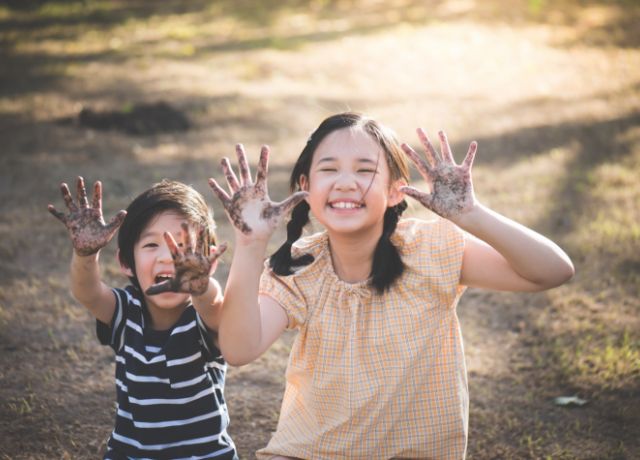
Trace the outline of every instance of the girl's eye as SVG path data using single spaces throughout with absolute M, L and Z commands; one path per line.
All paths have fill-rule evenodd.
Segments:
M 377 170 L 373 169 L 368 169 L 364 168 L 366 169 L 360 169 L 357 171 L 358 173 L 371 174 L 376 174 L 377 172 Z
M 156 243 L 153 243 L 149 242 L 151 243 L 146 243 L 141 247 L 146 248 L 154 248 L 158 246 Z

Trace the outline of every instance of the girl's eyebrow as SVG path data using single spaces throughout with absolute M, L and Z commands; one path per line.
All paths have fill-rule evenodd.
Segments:
M 334 157 L 324 157 L 326 158 L 319 159 L 317 164 L 319 164 L 325 162 L 333 162 L 338 160 L 338 158 Z M 356 161 L 358 162 L 365 163 L 378 164 L 376 163 L 378 162 L 368 158 L 357 158 Z

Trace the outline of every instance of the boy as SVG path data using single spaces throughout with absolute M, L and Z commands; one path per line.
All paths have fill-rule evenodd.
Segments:
M 237 459 L 234 443 L 226 432 L 229 420 L 223 393 L 226 365 L 217 346 L 216 334 L 222 303 L 222 291 L 218 282 L 209 276 L 215 271 L 216 261 L 227 247 L 215 248 L 214 225 L 210 211 L 201 195 L 192 188 L 179 182 L 164 180 L 139 195 L 125 211 L 120 211 L 107 225 L 103 219 L 101 182 L 94 183 L 93 204 L 89 205 L 83 179 L 79 177 L 77 183 L 77 204 L 73 201 L 67 185 L 63 183 L 61 189 L 68 211 L 66 215 L 49 204 L 49 211 L 67 227 L 74 247 L 70 272 L 72 295 L 97 318 L 97 334 L 101 343 L 112 347 L 116 354 L 117 413 L 115 427 L 108 441 L 105 459 L 150 458 Z M 98 259 L 100 250 L 111 240 L 119 226 L 118 257 L 121 268 L 132 283 L 124 289 L 110 288 L 101 281 Z M 194 248 L 193 231 L 199 233 Z M 173 235 L 182 235 L 177 245 Z

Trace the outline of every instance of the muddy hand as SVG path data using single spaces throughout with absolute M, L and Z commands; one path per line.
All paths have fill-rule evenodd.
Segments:
M 49 212 L 66 226 L 70 235 L 74 249 L 79 256 L 86 256 L 96 253 L 109 242 L 125 218 L 126 212 L 122 209 L 107 225 L 104 220 L 102 210 L 102 186 L 100 181 L 96 181 L 94 185 L 93 198 L 90 206 L 88 202 L 84 181 L 82 177 L 77 178 L 77 203 L 74 202 L 66 182 L 61 184 L 62 195 L 68 209 L 68 214 L 57 211 L 53 205 L 48 206 Z
M 209 185 L 220 200 L 234 226 L 245 235 L 260 238 L 268 238 L 280 222 L 292 209 L 296 205 L 307 196 L 307 192 L 297 192 L 279 203 L 275 203 L 269 199 L 267 188 L 267 177 L 269 150 L 267 146 L 262 146 L 255 182 L 252 181 L 247 159 L 242 145 L 238 144 L 236 150 L 239 165 L 240 179 L 235 175 L 227 158 L 222 159 L 222 169 L 225 175 L 231 194 L 230 196 L 214 179 L 209 179 Z
M 400 191 L 417 200 L 426 207 L 442 217 L 449 218 L 455 217 L 470 211 L 476 203 L 472 184 L 471 169 L 478 145 L 475 141 L 470 144 L 466 157 L 461 166 L 455 163 L 446 135 L 442 130 L 439 134 L 441 149 L 441 155 L 436 151 L 423 130 L 418 128 L 417 133 L 425 149 L 427 161 L 419 155 L 407 144 L 403 144 L 402 147 L 406 154 L 416 165 L 421 174 L 430 187 L 430 193 L 423 192 L 411 186 L 400 187 Z
M 209 278 L 215 263 L 227 248 L 226 243 L 214 248 L 208 257 L 204 252 L 204 232 L 200 230 L 195 249 L 190 229 L 186 223 L 182 223 L 182 238 L 184 250 L 180 249 L 170 232 L 164 233 L 164 237 L 172 256 L 175 270 L 174 276 L 151 286 L 146 291 L 146 295 L 153 295 L 165 292 L 180 292 L 195 295 L 201 295 L 205 293 L 209 285 Z

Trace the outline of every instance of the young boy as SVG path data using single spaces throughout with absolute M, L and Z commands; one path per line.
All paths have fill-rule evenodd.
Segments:
M 93 202 L 89 205 L 83 179 L 79 177 L 77 183 L 77 204 L 73 201 L 67 185 L 63 183 L 60 188 L 68 210 L 66 215 L 49 204 L 49 211 L 67 227 L 74 248 L 70 273 L 72 295 L 96 317 L 98 338 L 102 344 L 111 346 L 116 354 L 117 413 L 115 427 L 109 439 L 104 459 L 145 458 L 237 459 L 234 443 L 226 432 L 229 420 L 223 393 L 226 365 L 217 346 L 216 336 L 222 303 L 222 289 L 213 277 L 217 260 L 226 247 L 215 248 L 214 225 L 212 216 L 202 196 L 192 188 L 179 182 L 164 180 L 139 195 L 125 211 L 120 211 L 107 225 L 103 219 L 101 182 L 94 183 Z M 118 257 L 122 271 L 132 283 L 124 289 L 110 288 L 101 281 L 98 259 L 100 250 L 111 240 L 119 226 Z M 180 246 L 173 238 L 180 235 Z M 199 235 L 194 246 L 194 231 Z

